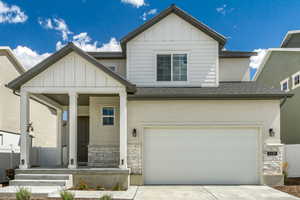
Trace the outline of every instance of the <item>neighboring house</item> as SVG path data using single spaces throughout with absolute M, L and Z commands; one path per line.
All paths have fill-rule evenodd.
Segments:
M 8 84 L 9 88 L 21 94 L 22 139 L 27 140 L 28 108 L 28 99 L 33 94 L 42 94 L 68 110 L 68 139 L 63 139 L 67 143 L 69 151 L 68 162 L 68 169 L 34 170 L 31 166 L 26 145 L 21 145 L 21 163 L 19 173 L 60 173 L 73 174 L 74 185 L 80 180 L 84 180 L 90 185 L 109 185 L 119 183 L 126 187 L 129 179 L 131 184 L 282 184 L 282 145 L 280 139 L 280 101 L 292 95 L 270 87 L 264 87 L 249 80 L 249 57 L 256 54 L 252 52 L 241 52 L 222 50 L 226 42 L 226 38 L 173 5 L 120 40 L 122 52 L 84 52 L 71 42 L 63 48 Z M 88 165 L 82 169 L 78 165 Z M 13 184 L 23 184 L 17 180 Z
M 281 47 L 268 49 L 264 58 L 254 77 L 254 80 L 269 87 L 280 89 L 285 92 L 291 92 L 295 95 L 281 107 L 281 142 L 288 145 L 295 145 L 293 146 L 287 146 L 288 150 L 292 147 L 294 152 L 300 153 L 300 126 L 299 122 L 300 116 L 299 110 L 300 104 L 300 38 L 300 30 L 296 31 L 289 31 L 282 42 Z M 292 176 L 300 176 L 300 164 L 293 165 L 300 161 L 294 153 L 291 153 L 294 155 L 286 155 L 294 158 L 289 160 L 290 166 L 293 170 L 288 174 Z M 294 151 L 296 147 L 298 150 Z M 296 144 L 299 144 L 297 148 Z
M 17 77 L 25 72 L 25 70 L 8 47 L 0 47 L 0 118 L 0 143 L 0 149 L 9 149 L 11 144 L 15 149 L 15 145 L 19 144 L 20 128 L 20 97 L 5 86 L 9 81 Z M 32 154 L 37 154 L 37 151 L 43 151 L 41 157 L 47 157 L 49 160 L 49 153 L 42 150 L 54 149 L 55 152 L 58 152 L 56 131 L 57 119 L 56 115 L 45 104 L 40 101 L 38 102 L 36 97 L 36 100 L 30 100 L 31 108 L 30 117 L 34 130 L 29 134 L 33 137 L 32 144 L 33 147 Z M 32 155 L 32 161 L 36 165 L 40 165 L 39 159 Z M 5 164 L 3 158 L 0 163 L 0 167 L 9 163 L 9 159 Z M 57 155 L 55 155 L 54 159 L 57 159 Z

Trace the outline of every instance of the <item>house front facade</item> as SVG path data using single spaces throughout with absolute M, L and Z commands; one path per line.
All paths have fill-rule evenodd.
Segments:
M 115 178 L 117 173 L 126 179 L 117 179 L 128 184 L 282 184 L 282 159 L 283 151 L 280 139 L 280 104 L 283 98 L 291 97 L 290 94 L 275 89 L 264 87 L 250 81 L 248 68 L 249 57 L 255 54 L 253 52 L 222 51 L 227 39 L 177 7 L 172 5 L 152 19 L 124 37 L 121 41 L 122 52 L 85 52 L 71 43 L 40 63 L 21 76 L 9 83 L 8 87 L 21 94 L 22 151 L 20 167 L 24 172 L 31 168 L 27 151 L 27 131 L 29 107 L 28 99 L 31 94 L 42 94 L 61 107 L 61 112 L 68 111 L 68 129 L 61 143 L 68 148 L 68 172 L 76 172 L 75 179 L 88 178 L 96 182 L 95 174 L 102 170 Z M 79 171 L 84 164 L 84 170 Z

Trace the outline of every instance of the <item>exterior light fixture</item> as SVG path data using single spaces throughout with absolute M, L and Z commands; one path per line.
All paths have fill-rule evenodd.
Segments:
M 275 136 L 275 132 L 274 132 L 273 128 L 270 128 L 269 131 L 269 135 L 270 137 L 274 137 Z
M 137 137 L 137 131 L 135 127 L 132 132 L 132 136 L 135 137 Z

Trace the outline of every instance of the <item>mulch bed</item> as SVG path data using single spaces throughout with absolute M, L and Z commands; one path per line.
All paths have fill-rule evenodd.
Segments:
M 285 181 L 285 185 L 283 186 L 275 186 L 274 188 L 283 192 L 285 192 L 289 194 L 293 195 L 297 197 L 300 197 L 300 177 L 298 178 L 289 178 Z

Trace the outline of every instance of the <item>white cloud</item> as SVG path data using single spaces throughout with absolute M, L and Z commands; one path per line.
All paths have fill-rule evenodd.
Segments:
M 257 52 L 257 56 L 254 56 L 250 57 L 250 67 L 256 69 L 258 69 L 261 63 L 267 52 L 267 49 L 255 49 L 254 52 Z
M 230 8 L 226 5 L 228 4 L 224 4 L 220 7 L 216 8 L 216 11 L 221 14 L 224 15 L 225 15 L 232 12 L 233 10 L 234 12 L 234 8 Z
M 81 48 L 82 50 L 87 51 L 121 51 L 120 43 L 115 39 L 117 38 L 112 37 L 108 43 L 105 43 L 99 46 L 97 41 L 92 41 L 92 40 L 89 35 L 85 32 L 83 32 L 79 34 L 73 36 L 72 41 L 75 45 Z M 62 47 L 66 45 L 66 43 L 61 42 L 63 41 L 58 41 L 56 44 L 56 49 L 58 50 L 62 48 Z
M 133 6 L 138 8 L 145 5 L 145 1 L 143 0 L 121 0 L 121 2 L 133 5 Z
M 15 5 L 10 5 L 12 6 L 7 5 L 7 4 L 0 0 L 0 23 L 21 23 L 25 22 L 28 18 L 28 17 L 19 7 Z
M 51 18 L 43 19 L 39 18 L 38 21 L 39 24 L 46 29 L 52 29 L 60 32 L 64 41 L 68 40 L 68 36 L 73 33 L 69 30 L 68 26 L 64 20 L 60 18 L 56 18 L 50 19 Z
M 142 16 L 142 18 L 145 22 L 146 21 L 148 16 L 151 15 L 155 15 L 157 13 L 157 9 L 152 9 L 147 12 L 144 12 Z
M 28 69 L 32 67 L 52 54 L 50 53 L 46 53 L 40 54 L 33 50 L 28 47 L 24 46 L 17 46 L 13 51 L 16 56 L 20 61 L 26 69 Z

